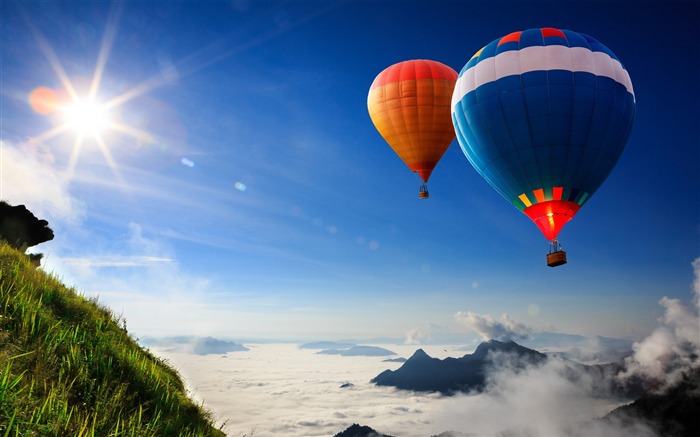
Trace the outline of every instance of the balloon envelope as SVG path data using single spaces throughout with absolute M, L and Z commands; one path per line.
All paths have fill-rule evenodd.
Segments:
M 370 88 L 367 105 L 370 116 L 376 128 L 391 147 L 413 172 L 417 172 L 425 183 L 431 173 L 456 136 L 452 125 L 450 103 L 457 75 L 456 71 L 440 62 L 428 60 L 410 60 L 395 64 L 387 68 L 376 77 Z
M 459 144 L 470 163 L 498 192 L 535 222 L 547 239 L 554 240 L 562 228 L 590 198 L 608 176 L 622 154 L 630 133 L 635 113 L 635 98 L 629 74 L 616 56 L 606 47 L 592 37 L 572 31 L 549 28 L 538 28 L 510 34 L 495 40 L 477 52 L 461 70 L 452 98 L 452 117 Z

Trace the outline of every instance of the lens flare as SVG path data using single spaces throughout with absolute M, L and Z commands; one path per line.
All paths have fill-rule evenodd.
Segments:
M 41 115 L 47 115 L 59 108 L 59 100 L 58 93 L 52 89 L 45 87 L 38 87 L 31 92 L 29 96 L 29 103 L 32 109 L 37 113 Z

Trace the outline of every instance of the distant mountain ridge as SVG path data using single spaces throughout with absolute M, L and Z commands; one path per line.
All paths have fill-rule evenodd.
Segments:
M 167 348 L 168 351 L 173 352 L 189 353 L 197 355 L 220 354 L 231 352 L 248 351 L 249 349 L 244 346 L 231 341 L 220 340 L 212 337 L 182 336 L 175 337 L 155 338 L 147 338 L 140 341 L 143 345 Z
M 429 392 L 439 392 L 443 394 L 452 394 L 459 392 L 481 391 L 484 387 L 487 374 L 487 368 L 490 364 L 489 359 L 496 354 L 507 354 L 517 359 L 514 363 L 517 368 L 540 363 L 547 359 L 546 355 L 531 349 L 521 346 L 514 342 L 501 342 L 494 339 L 479 345 L 475 351 L 460 358 L 447 358 L 443 360 L 431 357 L 420 348 L 397 370 L 386 370 L 371 380 L 375 385 L 386 386 L 392 386 L 400 389 Z
M 300 349 L 321 349 L 317 354 L 348 356 L 387 356 L 396 355 L 396 353 L 390 350 L 381 347 L 360 345 L 344 341 L 340 342 L 326 341 L 317 341 L 319 342 L 304 343 L 299 346 Z
M 323 350 L 328 349 L 347 349 L 357 345 L 355 343 L 345 342 L 323 341 L 314 342 L 306 343 L 299 345 L 299 349 L 319 349 Z
M 396 355 L 396 353 L 390 350 L 384 348 L 372 346 L 353 346 L 347 349 L 337 349 L 323 350 L 318 352 L 318 354 L 336 355 L 347 356 L 387 356 Z

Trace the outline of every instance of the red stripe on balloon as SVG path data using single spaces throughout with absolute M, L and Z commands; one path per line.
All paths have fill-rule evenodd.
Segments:
M 565 38 L 565 34 L 560 30 L 555 28 L 541 28 L 541 31 L 543 38 L 552 37 L 554 36 L 559 37 Z
M 552 190 L 553 196 L 553 200 L 560 200 L 562 199 L 563 191 L 563 187 L 553 187 Z
M 446 65 L 436 61 L 426 60 L 412 60 L 398 63 L 387 68 L 376 77 L 370 88 L 371 89 L 391 83 L 407 80 L 432 79 L 440 79 L 452 81 L 456 81 L 458 75 L 456 71 Z
M 521 31 L 517 31 L 509 34 L 501 38 L 498 44 L 498 46 L 510 42 L 519 42 L 520 40 Z

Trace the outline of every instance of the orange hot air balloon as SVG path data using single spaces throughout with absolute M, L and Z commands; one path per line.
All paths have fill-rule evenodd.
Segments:
M 439 62 L 430 60 L 410 60 L 395 64 L 387 68 L 376 77 L 370 88 L 368 98 L 368 111 L 373 123 L 378 131 L 400 158 L 404 161 L 411 171 L 416 172 L 423 181 L 419 193 L 419 199 L 429 198 L 426 184 L 433 170 L 455 137 L 451 113 L 451 100 L 458 74 L 455 70 Z

